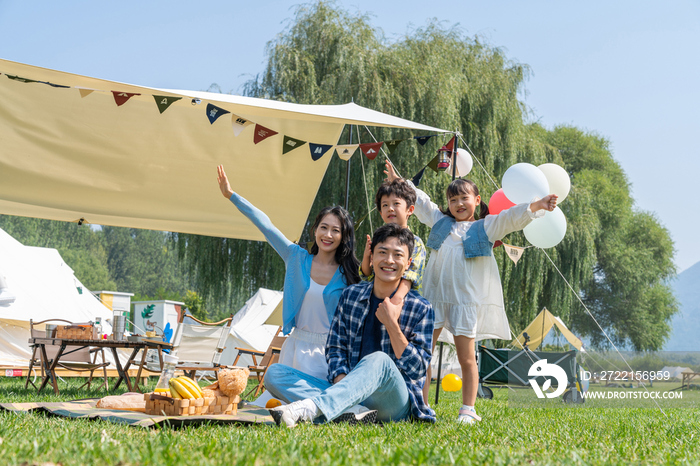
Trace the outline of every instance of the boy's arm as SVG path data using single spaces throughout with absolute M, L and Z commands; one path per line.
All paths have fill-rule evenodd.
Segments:
M 370 264 L 371 252 L 371 236 L 367 235 L 366 243 L 363 255 L 363 259 L 359 269 L 361 279 L 368 281 L 374 278 L 374 275 Z
M 411 289 L 420 290 L 422 285 L 422 277 L 424 269 L 427 252 L 424 244 L 421 239 L 415 235 L 415 241 L 413 253 L 409 267 L 405 271 L 397 291 L 391 299 L 391 303 L 399 305 Z

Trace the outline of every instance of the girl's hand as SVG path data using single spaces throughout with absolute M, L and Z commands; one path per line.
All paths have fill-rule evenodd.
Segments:
M 400 178 L 396 173 L 392 164 L 388 159 L 385 163 L 385 168 L 384 172 L 387 176 L 386 180 L 390 182 Z
M 233 193 L 226 174 L 224 170 L 223 165 L 219 165 L 217 168 L 217 174 L 218 172 L 217 181 L 221 191 L 223 195 L 226 199 L 229 199 Z
M 541 210 L 553 211 L 556 207 L 558 196 L 553 194 L 551 194 L 531 204 L 531 211 L 534 212 Z

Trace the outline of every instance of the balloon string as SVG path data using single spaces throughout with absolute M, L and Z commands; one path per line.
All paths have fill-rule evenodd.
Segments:
M 477 162 L 487 176 L 491 181 L 496 188 L 497 191 L 500 187 L 499 186 L 491 176 L 482 164 L 478 158 L 477 158 L 469 147 L 465 140 L 460 136 L 462 135 L 458 135 L 460 140 L 464 145 L 467 149 L 470 154 Z

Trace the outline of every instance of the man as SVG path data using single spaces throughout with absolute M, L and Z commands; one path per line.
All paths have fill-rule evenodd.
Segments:
M 326 345 L 326 356 L 329 366 L 328 380 L 318 379 L 281 364 L 270 365 L 265 377 L 265 385 L 272 395 L 291 404 L 269 410 L 278 424 L 293 428 L 299 421 L 345 420 L 366 422 L 376 420 L 384 422 L 411 419 L 435 422 L 435 414 L 424 401 L 422 391 L 427 369 L 430 362 L 433 326 L 433 310 L 431 305 L 414 291 L 410 291 L 401 305 L 392 304 L 390 298 L 398 288 L 405 270 L 410 265 L 414 236 L 409 230 L 392 223 L 380 227 L 373 236 L 371 246 L 371 260 L 375 275 L 374 281 L 358 283 L 347 288 L 341 296 Z M 370 410 L 358 415 L 345 411 L 360 403 Z

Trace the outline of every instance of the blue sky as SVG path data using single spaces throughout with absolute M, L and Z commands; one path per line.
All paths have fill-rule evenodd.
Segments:
M 424 26 L 435 18 L 448 24 L 458 23 L 467 34 L 479 36 L 490 44 L 504 49 L 510 59 L 530 65 L 532 71 L 524 98 L 532 112 L 532 118 L 549 127 L 559 124 L 571 124 L 609 138 L 614 156 L 628 174 L 637 208 L 654 213 L 676 241 L 676 264 L 681 271 L 700 261 L 700 249 L 694 242 L 700 225 L 699 204 L 700 149 L 694 139 L 700 130 L 700 3 L 691 0 L 668 2 L 632 1 L 547 2 L 543 1 L 421 1 L 381 2 L 365 0 L 339 0 L 337 4 L 348 10 L 372 14 L 372 23 L 383 30 L 388 40 L 397 40 L 412 28 Z M 194 3 L 177 0 L 141 2 L 126 0 L 118 2 L 0 0 L 0 58 L 94 77 L 161 88 L 205 90 L 214 82 L 225 92 L 240 93 L 242 84 L 265 67 L 265 44 L 281 32 L 293 14 L 295 2 L 270 1 L 262 2 L 207 1 Z

